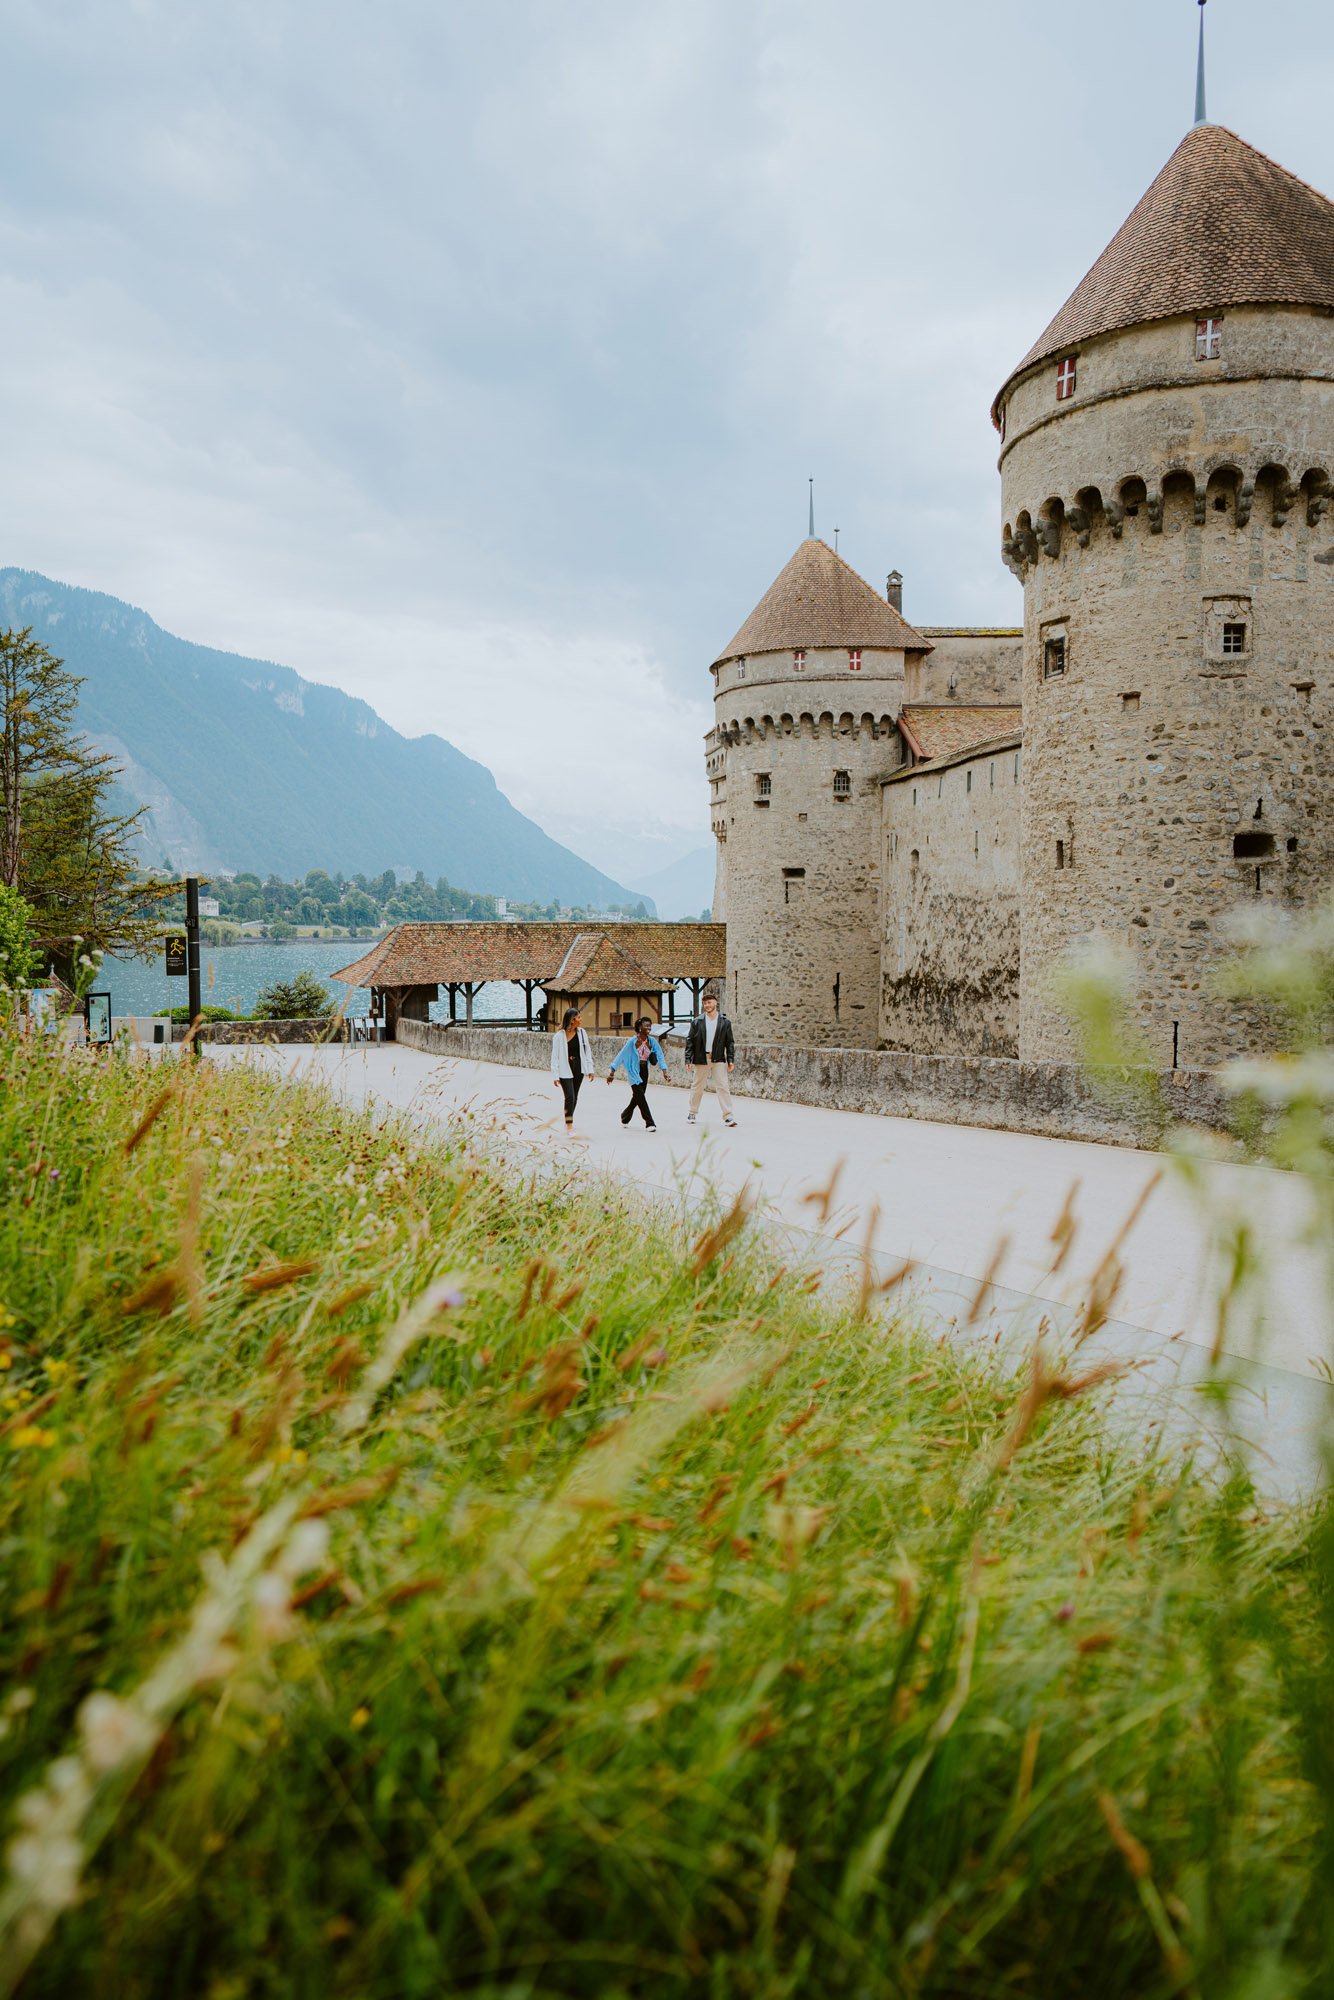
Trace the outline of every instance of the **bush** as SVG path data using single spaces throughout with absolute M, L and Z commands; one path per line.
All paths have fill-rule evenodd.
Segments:
M 0 883 L 0 988 L 16 990 L 26 987 L 34 981 L 40 968 L 40 958 L 34 931 L 34 910 L 17 889 Z
M 241 1017 L 225 1007 L 204 1005 L 200 1009 L 200 1014 L 205 1023 L 232 1021 Z M 170 1011 L 170 1019 L 174 1024 L 188 1024 L 192 1018 L 188 1005 L 173 1007 Z
M 258 1020 L 283 1020 L 327 1017 L 333 1010 L 333 1004 L 326 988 L 309 969 L 302 969 L 289 981 L 276 982 L 261 991 L 255 1004 L 251 1018 Z
M 1119 1443 L 1074 1381 L 1042 1398 L 990 1348 L 951 1347 L 817 1293 L 732 1216 L 695 1235 L 622 1192 L 512 1171 L 472 1149 L 468 1117 L 438 1137 L 245 1066 L 157 1069 L 0 1041 L 0 1296 L 5 1304 L 0 1495 L 0 1846 L 0 1987 L 34 2000 L 90 1994 L 489 2000 L 1037 1996 L 1133 2000 L 1324 1992 L 1325 1831 L 1316 1783 L 1330 1706 L 1313 1514 L 1262 1506 L 1242 1474 L 1211 1482 L 1184 1459 Z

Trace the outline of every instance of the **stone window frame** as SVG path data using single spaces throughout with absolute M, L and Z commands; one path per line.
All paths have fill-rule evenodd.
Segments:
M 833 776 L 833 798 L 839 802 L 845 802 L 851 799 L 852 793 L 851 771 L 847 769 L 835 769 Z
M 1051 681 L 1069 679 L 1071 670 L 1071 651 L 1067 619 L 1059 618 L 1047 621 L 1039 626 L 1041 677 L 1044 684 Z M 1052 664 L 1058 647 L 1060 665 Z
M 1249 664 L 1255 653 L 1255 620 L 1253 599 L 1247 592 L 1216 593 L 1204 598 L 1202 608 L 1203 619 L 1202 650 L 1205 662 L 1235 670 Z M 1242 640 L 1239 646 L 1235 644 L 1234 635 L 1238 627 L 1242 628 Z
M 1056 387 L 1056 402 L 1061 403 L 1073 399 L 1077 389 L 1077 354 L 1063 356 L 1057 364 L 1055 377 Z
M 854 672 L 862 672 L 863 649 L 859 647 L 848 648 L 848 670 Z
M 794 648 L 793 655 L 793 663 L 794 671 L 801 673 L 805 671 L 807 658 L 807 648 Z
M 754 772 L 754 802 L 757 807 L 766 807 L 770 804 L 772 796 L 772 774 L 767 771 Z

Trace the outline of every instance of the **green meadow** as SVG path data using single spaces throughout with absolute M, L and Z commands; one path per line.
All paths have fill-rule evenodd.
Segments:
M 1262 1505 L 1242 1464 L 1210 1472 L 1133 1446 L 1108 1419 L 1103 1374 L 1071 1348 L 1023 1361 L 928 1338 L 867 1284 L 836 1293 L 779 1264 L 762 1231 L 738 1212 L 674 1217 L 606 1184 L 526 1175 L 479 1142 L 468 1120 L 440 1137 L 343 1111 L 319 1091 L 236 1067 L 160 1067 L 0 1036 L 0 1993 L 30 2000 L 363 2000 L 797 1996 L 1276 2000 L 1331 1992 L 1330 1533 L 1322 1510 Z

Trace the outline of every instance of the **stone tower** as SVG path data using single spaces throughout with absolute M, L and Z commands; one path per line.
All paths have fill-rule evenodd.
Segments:
M 821 540 L 806 540 L 713 665 L 716 721 L 705 742 L 718 870 L 713 917 L 727 922 L 727 1008 L 744 1037 L 812 1046 L 873 1048 L 878 1044 L 880 781 L 900 756 L 894 723 L 903 699 L 905 665 L 930 650 L 929 642 L 904 621 L 897 604 L 899 578 L 882 598 Z
M 1004 559 L 1024 584 L 1022 879 L 1019 1055 L 1027 1060 L 1071 1054 L 1071 1036 L 1048 993 L 1052 968 L 1082 939 L 1101 934 L 1132 953 L 1138 1021 L 1158 1062 L 1211 1065 L 1264 1042 L 1264 1023 L 1212 991 L 1234 911 L 1260 903 L 1304 906 L 1334 883 L 1334 523 L 1328 518 L 1334 457 L 1334 204 L 1225 129 L 1202 123 L 1189 133 L 1110 245 L 1000 391 L 993 413 L 1002 437 Z

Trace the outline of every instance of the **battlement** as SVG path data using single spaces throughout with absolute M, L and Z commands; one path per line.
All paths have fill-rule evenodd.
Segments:
M 1310 530 L 1320 526 L 1334 499 L 1334 480 L 1327 465 L 1310 465 L 1299 472 L 1257 455 L 1248 461 L 1217 453 L 1192 466 L 1177 458 L 1168 469 L 1150 474 L 1128 473 L 1103 488 L 1089 484 L 1066 496 L 1052 495 L 1033 512 L 1023 508 L 1002 533 L 1002 560 L 1022 582 L 1043 555 L 1057 560 L 1068 536 L 1081 548 L 1088 548 L 1100 528 L 1119 541 L 1127 531 L 1153 536 L 1188 523 L 1199 528 L 1221 520 L 1242 531 L 1258 521 L 1278 532 L 1294 519 Z
M 719 724 L 715 733 L 718 743 L 733 745 L 801 736 L 814 740 L 845 739 L 879 741 L 895 733 L 895 718 L 887 713 L 841 711 L 836 715 L 832 710 L 752 714 Z M 717 751 L 712 751 L 706 762 L 712 770 L 712 757 Z

